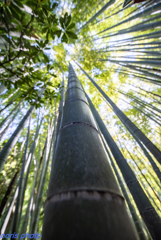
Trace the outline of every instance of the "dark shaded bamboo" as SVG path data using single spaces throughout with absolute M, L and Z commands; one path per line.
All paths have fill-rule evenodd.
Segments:
M 27 227 L 29 220 L 31 213 L 32 215 L 32 210 L 34 197 L 35 189 L 37 181 L 37 177 L 38 178 L 41 166 L 45 151 L 46 143 L 47 142 L 45 142 L 41 157 L 40 158 L 40 160 L 38 164 L 38 159 L 37 161 L 34 177 L 33 185 L 32 188 L 29 201 L 28 200 L 28 205 L 26 209 L 25 216 L 24 215 L 22 225 L 21 227 L 19 237 L 18 239 L 20 239 L 21 235 L 25 233 L 26 233 Z M 38 157 L 37 159 L 39 158 L 39 155 Z
M 6 160 L 7 160 L 7 158 L 18 140 L 19 137 L 22 131 L 24 126 L 34 110 L 34 106 L 31 106 L 29 110 L 28 110 L 26 114 L 21 121 L 12 135 L 8 141 L 5 145 L 3 149 L 1 150 L 0 155 L 0 171 L 2 170 Z
M 161 5 L 161 3 L 158 3 L 158 4 L 151 6 L 148 8 L 147 8 L 140 12 L 135 14 L 135 15 L 123 21 L 118 23 L 119 24 L 114 25 L 111 27 L 107 28 L 102 31 L 96 34 L 99 34 L 111 29 L 127 22 L 130 22 L 132 20 L 148 15 L 157 10 L 160 9 Z
M 7 214 L 5 218 L 5 220 L 2 226 L 1 231 L 3 233 L 7 232 L 6 231 L 7 226 L 10 220 L 11 223 L 10 219 L 11 215 L 13 216 L 12 212 L 14 207 L 15 203 L 18 193 L 18 188 L 17 186 L 14 194 L 14 195 L 12 199 L 12 201 L 9 207 Z
M 111 239 L 128 240 L 136 239 L 130 220 L 126 211 L 125 203 L 120 193 L 119 189 L 100 139 L 95 122 L 88 105 L 80 82 L 77 78 L 71 64 L 69 67 L 69 81 L 63 113 L 62 124 L 58 134 L 53 166 L 50 181 L 46 203 L 44 220 L 42 238 L 44 240 L 51 240 L 55 239 L 60 240 L 92 240 L 99 239 L 104 240 Z
M 134 199 L 140 213 L 149 231 L 153 238 L 153 240 L 157 240 L 161 238 L 161 227 L 160 229 L 161 224 L 161 220 L 159 216 L 153 207 L 151 203 L 148 198 L 144 192 L 135 175 L 127 163 L 127 162 L 111 136 L 101 118 L 93 105 L 91 101 L 87 96 L 89 104 L 94 116 L 101 131 L 113 155 L 121 171 L 125 181 Z
M 147 71 L 139 69 L 140 68 L 137 68 L 141 66 L 133 66 L 129 64 L 123 65 L 121 61 L 120 60 L 120 64 L 119 62 L 115 62 L 121 66 L 132 70 L 135 71 L 139 72 L 139 74 L 149 76 L 147 77 L 151 77 L 154 79 L 151 79 L 151 82 L 152 82 L 157 85 L 161 85 L 161 81 L 160 80 L 161 80 L 161 76 Z M 150 82 L 150 80 L 147 79 L 149 78 L 143 78 L 149 81 Z M 157 79 L 159 80 L 155 80 L 156 79 Z M 110 61 L 112 61 L 111 59 Z
M 123 101 L 133 106 L 136 110 L 140 112 L 149 118 L 156 123 L 161 126 L 161 124 L 158 120 L 154 115 L 155 115 L 160 118 L 161 118 L 161 116 L 160 116 L 157 114 L 151 111 L 151 108 L 153 111 L 153 106 L 150 104 L 139 99 L 138 97 L 134 96 L 127 92 L 128 93 L 121 91 L 123 90 L 114 89 L 110 87 L 110 89 L 111 89 L 120 93 L 128 98 L 132 99 L 136 104 L 139 104 L 140 108 L 139 108 L 136 106 L 131 102 L 130 103 L 123 99 L 120 99 Z M 160 113 L 160 110 L 159 109 L 154 107 L 154 110 L 157 111 L 159 110 Z M 144 110 L 141 109 L 142 106 Z M 146 96 L 142 94 L 144 97 Z M 150 109 L 147 108 L 149 107 Z M 147 111 L 149 110 L 150 112 Z
M 9 197 L 11 193 L 15 183 L 18 176 L 19 170 L 17 170 L 14 175 L 10 182 L 10 183 L 4 196 L 0 206 L 0 218 L 3 212 L 3 210 L 8 200 L 8 196 Z
M 135 159 L 129 151 L 125 145 L 124 148 L 123 149 L 122 145 L 119 139 L 118 139 L 120 147 L 121 147 L 121 150 L 122 148 L 124 153 L 124 149 L 125 148 L 128 154 L 133 161 L 133 164 L 134 162 L 136 166 L 139 171 L 140 175 L 141 174 L 147 185 L 149 185 L 149 186 L 156 197 L 160 203 L 161 203 L 161 202 L 158 195 L 157 194 L 152 187 L 147 177 L 143 174 L 141 169 Z M 160 210 L 155 201 L 153 197 L 152 198 L 148 190 L 145 186 L 141 178 L 140 177 L 141 184 L 142 184 L 144 189 L 149 197 L 149 200 L 150 198 L 153 202 L 158 211 L 160 211 Z M 140 163 L 142 162 L 140 158 L 139 157 L 139 156 L 136 157 L 139 159 Z
M 27 121 L 33 112 L 35 108 L 35 106 L 31 105 L 30 109 L 27 112 L 17 127 L 8 141 L 3 148 L 0 153 L 0 171 L 2 170 L 6 160 L 7 160 L 7 158 L 11 152 L 13 147 L 14 147 L 17 142 L 20 135 Z M 37 99 L 36 98 L 35 103 L 37 103 L 39 98 L 41 97 L 44 92 L 46 87 L 44 87 L 39 93 Z
M 149 181 L 142 172 L 142 171 L 138 164 L 132 155 L 128 150 L 125 146 L 126 150 L 133 161 L 139 170 L 139 171 L 146 182 L 149 186 L 156 197 L 160 203 L 161 204 L 161 203 L 160 199 L 158 195 L 154 190 L 151 185 Z M 154 201 L 156 208 L 160 211 L 159 207 L 156 205 L 155 201 Z M 146 190 L 147 192 L 149 191 L 147 190 Z M 159 206 L 161 207 L 161 205 Z
M 104 18 L 99 20 L 92 24 L 93 25 L 97 24 L 104 21 L 105 20 L 125 10 L 123 9 L 121 9 L 114 13 L 112 12 L 115 11 L 118 7 L 119 9 L 119 6 L 122 4 L 120 3 L 116 8 L 116 9 L 115 9 L 111 12 L 110 13 L 110 14 L 113 13 L 112 15 L 108 15 Z
M 151 156 L 147 150 L 141 142 L 134 136 L 133 136 L 135 140 L 132 141 L 134 142 L 136 147 L 135 148 L 137 151 L 138 149 L 138 145 L 139 145 L 141 149 L 139 149 L 143 151 L 143 153 L 140 151 L 139 151 L 141 155 L 142 153 L 143 158 L 145 158 L 145 156 L 147 160 L 148 159 L 154 171 L 158 178 L 157 178 L 151 173 L 153 176 L 153 180 L 154 178 L 155 182 L 160 189 L 160 185 L 161 186 L 159 183 L 161 182 L 161 173 L 159 169 Z M 143 161 L 141 156 L 140 162 L 142 162 L 143 163 L 145 168 L 146 168 L 146 164 Z M 123 130 L 122 133 L 124 133 Z M 124 139 L 126 140 L 125 137 Z M 144 152 L 144 156 L 143 154 Z
M 143 100 L 138 98 L 137 96 L 133 96 L 129 93 L 124 94 L 126 95 L 137 103 L 138 103 L 145 108 L 148 108 L 146 109 L 152 112 L 152 110 L 154 110 L 159 113 L 161 113 L 161 110 L 154 106 L 150 103 L 149 103 L 144 100 L 143 102 Z M 157 113 L 157 116 L 161 118 L 161 115 L 160 117 Z M 155 114 L 154 111 L 153 114 Z
M 114 3 L 115 3 L 115 0 L 111 0 L 107 2 L 94 16 L 91 16 L 93 17 L 89 19 L 79 30 L 79 31 L 85 27 L 90 23 L 93 21 L 101 14 L 110 6 Z
M 15 94 L 16 95 L 12 97 L 12 98 L 3 109 L 0 110 L 0 113 L 2 113 L 7 107 L 11 105 L 14 101 L 20 94 L 19 92 Z
M 40 124 L 38 124 L 39 122 L 39 118 L 38 121 L 35 134 L 34 139 L 29 152 L 26 162 L 25 170 L 24 174 L 25 172 L 25 177 L 24 179 L 22 192 L 21 203 L 21 210 L 22 208 L 22 207 L 24 199 L 26 189 L 28 180 L 28 178 L 30 171 L 31 166 L 33 157 L 34 156 L 35 148 L 36 147 L 39 135 L 39 131 L 43 120 L 43 116 L 40 121 Z
M 1 213 L 3 216 L 4 218 L 4 220 L 8 213 L 8 207 L 6 205 L 7 203 L 8 205 L 8 201 L 5 203 L 5 206 L 2 205 L 2 213 L 0 211 L 0 215 L 1 217 Z M 8 194 L 7 192 L 7 199 L 6 199 L 7 201 L 10 196 L 11 195 L 13 195 L 13 190 L 14 188 L 16 192 L 17 190 L 17 185 L 15 189 L 15 184 L 14 183 L 13 185 L 12 184 L 11 189 L 9 191 L 9 193 L 7 189 Z M 18 153 L 15 157 L 17 159 L 19 159 L 20 155 L 21 151 L 22 152 L 24 145 L 26 141 L 26 138 L 25 138 L 21 145 L 21 146 Z M 20 160 L 19 164 L 18 162 L 17 170 L 18 174 L 20 171 L 20 166 L 22 162 L 24 154 L 23 154 L 21 159 Z M 6 213 L 3 214 L 4 208 L 6 209 L 7 208 Z M 19 174 L 16 176 L 16 179 L 15 178 L 14 182 L 15 183 L 15 182 L 17 178 Z M 12 179 L 11 181 L 9 185 L 11 185 Z M 5 199 L 6 194 L 4 197 L 4 201 Z M 14 173 L 13 178 L 14 176 L 14 175 L 17 173 Z M 12 200 L 13 200 L 13 196 L 12 196 Z M 9 186 L 8 189 L 10 188 L 10 187 Z M 12 219 L 13 221 L 13 216 Z M 1 229 L 1 225 L 0 227 Z
M 0 142 L 2 138 L 10 126 L 12 122 L 13 124 L 14 119 L 16 118 L 18 113 L 20 110 L 18 109 L 10 120 L 7 125 L 0 133 Z
M 18 194 L 16 202 L 15 212 L 13 221 L 12 232 L 18 232 L 18 228 L 21 217 L 21 213 L 23 201 L 22 202 L 23 190 L 24 174 L 25 167 L 27 156 L 28 146 L 29 142 L 30 128 L 30 120 L 29 123 L 27 134 L 25 146 L 25 149 L 22 161 L 22 166 L 21 168 L 19 181 L 18 188 Z M 10 238 L 13 239 L 15 238 Z
M 157 94 L 146 90 L 139 87 L 138 88 L 143 91 L 145 91 L 148 95 L 148 93 L 160 98 L 161 98 L 161 96 Z
M 133 219 L 133 221 L 137 231 L 138 236 L 139 234 L 139 239 L 142 240 L 147 240 L 147 236 L 146 238 L 143 228 L 143 226 L 141 224 L 141 219 L 140 221 L 138 214 L 137 216 L 136 210 L 129 197 L 126 189 L 123 182 L 122 181 L 119 173 L 117 169 L 110 153 L 108 150 L 104 141 L 103 138 L 102 139 L 104 143 L 105 148 L 110 160 L 111 164 L 116 176 L 119 183 L 119 185 L 124 196 L 128 206 Z
M 16 94 L 17 91 L 19 91 L 19 88 L 17 89 L 11 93 L 8 97 L 4 97 L 4 98 L 1 103 L 2 104 L 3 104 L 9 100 L 12 96 Z
M 152 167 L 154 171 L 159 179 L 159 180 L 161 184 L 161 173 L 158 167 L 151 156 L 150 155 L 149 153 L 142 143 L 139 139 L 134 133 L 133 135 L 133 132 L 129 130 L 129 131 L 140 147 L 144 153 L 144 154 L 147 158 L 151 164 Z
M 124 64 L 128 63 L 133 64 L 137 64 L 133 66 L 135 67 L 139 67 L 137 65 L 143 64 L 144 65 L 148 65 L 158 67 L 160 66 L 160 62 L 159 58 L 158 60 L 146 58 L 145 59 L 144 57 L 145 61 L 141 59 L 140 61 L 136 60 L 137 61 L 133 60 L 124 60 L 120 59 L 119 61 L 119 59 L 117 60 L 109 58 L 105 59 L 99 59 L 99 61 L 109 61 L 115 63 L 119 63 L 117 64 L 121 63 L 125 63 Z M 158 77 L 160 77 L 159 75 Z M 150 76 L 150 73 L 149 74 Z
M 17 109 L 20 105 L 23 100 L 22 101 L 18 103 L 14 109 L 6 116 L 0 124 L 0 129 L 2 127 L 9 118 Z
M 38 181 L 41 179 L 40 174 L 41 166 L 44 158 L 46 146 L 47 141 L 46 139 L 42 153 L 40 159 L 39 164 L 37 163 L 38 166 L 37 167 L 36 173 L 34 177 L 34 181 L 33 186 L 31 193 L 31 194 L 28 205 L 28 209 L 26 209 L 25 218 L 24 216 L 22 226 L 21 228 L 19 238 L 19 240 L 22 233 L 26 232 L 26 231 L 29 219 L 30 218 L 31 218 L 30 223 L 30 233 L 32 230 L 32 226 L 35 210 L 35 208 L 33 209 L 34 204 L 38 204 L 38 202 L 36 202 L 37 193 L 36 188 L 40 191 L 40 185 L 38 185 Z M 38 217 L 37 215 L 36 217 Z
M 138 103 L 135 99 L 131 99 L 136 103 L 134 104 L 135 103 L 129 102 L 127 101 L 121 98 L 119 99 L 121 100 L 132 106 L 133 106 L 134 110 L 135 109 L 142 114 L 153 121 L 160 126 L 161 126 L 161 122 L 160 124 L 159 119 L 155 118 L 157 117 L 161 117 L 153 112 L 151 113 L 147 111 L 145 111 L 146 107 L 144 110 L 140 109 L 143 105 L 140 103 Z M 137 107 L 135 104 L 139 104 L 141 106 Z M 152 116 L 156 115 L 157 116 L 153 117 Z M 124 95 L 127 97 L 129 96 Z
M 43 192 L 45 181 L 45 179 L 49 162 L 51 153 L 52 145 L 51 136 L 52 138 L 55 134 L 53 133 L 57 131 L 56 130 L 54 127 L 52 130 L 48 128 L 48 135 L 46 141 L 45 148 L 45 152 L 44 157 L 43 164 L 39 181 L 38 192 L 35 201 L 35 208 L 32 214 L 31 222 L 30 227 L 30 232 L 35 233 L 37 232 L 37 228 L 39 216 L 40 208 L 42 202 Z M 52 134 L 50 132 L 51 130 Z
M 61 121 L 63 110 L 64 95 L 64 78 L 63 76 L 62 84 L 61 95 L 61 99 L 59 103 L 58 113 L 59 112 L 57 123 L 57 128 L 56 135 L 57 137 L 58 133 L 61 123 Z

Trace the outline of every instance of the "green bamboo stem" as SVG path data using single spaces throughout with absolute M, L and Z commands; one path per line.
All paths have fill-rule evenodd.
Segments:
M 8 141 L 5 145 L 3 149 L 1 150 L 0 155 L 0 171 L 2 170 L 5 163 L 7 159 L 7 158 L 12 150 L 12 149 L 15 145 L 16 144 L 21 133 L 23 129 L 23 128 L 31 115 L 34 110 L 34 106 L 31 106 L 29 110 L 28 110 L 26 114 L 21 121 L 12 135 Z
M 124 24 L 133 20 L 141 17 L 141 18 L 151 14 L 152 13 L 160 9 L 161 5 L 161 3 L 157 3 L 159 4 L 156 4 L 147 8 L 144 10 L 125 20 L 121 22 L 120 22 L 117 24 L 112 26 L 112 27 L 104 29 L 104 30 L 96 34 L 100 34 L 104 32 L 119 26 L 122 24 Z
M 34 197 L 34 193 L 36 184 L 36 182 L 38 175 L 41 165 L 42 161 L 39 162 L 39 165 L 37 160 L 37 164 L 36 164 L 34 177 L 33 184 L 30 196 L 30 199 L 29 199 L 25 214 L 25 216 L 24 216 L 20 231 L 19 237 L 18 240 L 19 240 L 21 235 L 25 233 L 26 233 L 28 222 L 29 224 L 29 219 L 31 214 L 31 210 Z M 42 154 L 41 158 L 43 156 L 44 152 L 44 150 Z M 39 155 L 38 158 L 39 160 Z
M 18 109 L 21 104 L 23 100 L 21 101 L 20 101 L 12 111 L 6 116 L 0 124 L 0 128 L 5 124 L 10 117 L 17 109 L 17 107 Z
M 5 98 L 4 99 L 1 103 L 2 104 L 3 104 L 9 100 L 12 96 L 16 94 L 16 92 L 20 89 L 17 89 L 7 97 Z
M 93 105 L 89 98 L 88 97 L 88 101 L 91 109 L 99 127 L 111 151 L 123 175 L 125 181 L 134 199 L 140 213 L 148 229 L 154 240 L 158 240 L 161 236 L 161 230 L 160 228 L 161 220 L 157 213 L 150 202 L 148 198 L 141 187 L 135 175 L 127 163 L 127 162 L 111 136 L 107 130 L 106 126 L 105 125 Z M 154 218 L 155 220 L 155 225 L 154 222 Z
M 110 197 L 114 192 L 118 194 L 119 189 L 115 179 L 99 136 L 95 122 L 88 105 L 81 85 L 71 65 L 69 67 L 69 81 L 63 113 L 62 125 L 59 131 L 53 167 L 52 169 L 45 210 L 42 239 L 72 240 L 76 240 L 117 239 L 119 234 L 119 240 L 136 239 L 124 205 L 124 200 L 121 208 L 117 201 L 113 201 L 113 197 L 110 201 L 104 196 L 106 195 Z
M 142 143 L 137 136 L 132 133 L 133 132 L 129 130 L 131 134 L 136 141 L 138 145 L 139 145 L 143 152 L 145 156 L 146 156 L 150 163 L 160 182 L 161 182 L 161 173 L 159 169 L 153 159 L 150 155 L 149 153 Z
M 11 118 L 7 125 L 0 133 L 0 142 L 2 138 L 10 126 L 12 122 L 13 124 L 14 119 L 16 118 L 18 113 L 19 113 L 20 109 L 18 109 L 13 116 L 12 119 Z
M 18 176 L 19 170 L 17 170 L 14 175 L 10 182 L 10 183 L 5 194 L 5 197 L 4 195 L 2 202 L 1 200 L 0 211 L 0 218 L 3 213 L 3 211 L 10 195 L 14 187 L 14 185 Z
M 1 229 L 1 233 L 5 233 L 7 226 L 11 216 L 12 212 L 16 199 L 18 195 L 18 186 L 15 191 L 15 192 L 12 202 L 10 206 L 6 217 L 2 227 Z
M 139 171 L 143 178 L 149 186 L 156 197 L 160 203 L 161 205 L 161 203 L 160 199 L 158 195 L 153 189 L 150 182 L 149 181 L 142 172 L 142 171 L 138 164 L 136 160 L 129 151 L 125 145 L 124 147 L 126 150 L 128 154 L 133 161 L 137 167 Z M 156 204 L 154 199 L 151 197 L 152 201 L 153 200 L 155 207 L 156 205 L 157 210 L 161 211 L 160 210 Z M 149 196 L 149 192 L 146 187 L 145 190 Z M 119 143 L 122 149 L 122 146 L 119 140 Z M 138 156 L 137 158 L 140 160 Z M 141 182 L 142 183 L 143 183 L 142 179 Z
M 123 194 L 125 198 L 131 214 L 133 219 L 134 224 L 137 231 L 138 236 L 139 234 L 139 239 L 142 240 L 147 240 L 147 238 L 144 232 L 142 224 L 140 219 L 136 212 L 134 205 L 132 204 L 126 189 L 122 180 L 121 179 L 120 175 L 117 169 L 110 153 L 108 150 L 104 141 L 103 138 L 102 138 L 105 148 L 110 160 L 111 164 L 116 176 L 119 183 L 119 185 Z
M 13 223 L 12 230 L 12 232 L 18 232 L 19 223 L 21 218 L 21 211 L 22 207 L 21 205 L 23 204 L 22 199 L 23 186 L 24 176 L 25 165 L 27 157 L 27 153 L 29 141 L 30 129 L 30 120 L 29 123 L 27 134 L 24 155 L 22 161 L 22 165 L 20 173 L 19 183 L 18 188 L 19 188 L 18 192 L 18 196 L 17 197 L 15 211 Z M 12 237 L 11 239 L 13 239 Z
M 8 107 L 12 104 L 13 104 L 14 101 L 20 94 L 21 93 L 17 92 L 16 93 L 6 105 L 3 109 L 0 110 L 0 114 L 1 113 Z
M 30 232 L 36 233 L 37 229 L 38 220 L 39 216 L 40 207 L 42 200 L 42 196 L 44 187 L 45 179 L 49 162 L 50 158 L 51 150 L 52 146 L 51 135 L 49 133 L 50 130 L 48 128 L 48 136 L 47 136 L 45 152 L 44 157 L 42 169 L 40 177 L 40 180 L 38 190 L 37 197 L 35 203 L 35 209 L 33 213 L 33 215 L 31 221 L 30 228 Z M 56 129 L 53 129 L 52 132 L 52 136 L 53 136 Z
M 32 144 L 27 158 L 26 161 L 24 172 L 24 178 L 22 190 L 21 205 L 21 210 L 22 212 L 23 200 L 24 202 L 25 192 L 27 187 L 28 177 L 29 175 L 32 162 L 35 150 L 35 149 L 37 145 L 39 135 L 39 131 L 43 120 L 43 116 L 40 121 L 40 124 L 39 122 L 39 118 L 38 121 L 36 131 L 33 142 Z
M 90 23 L 93 21 L 100 15 L 110 6 L 114 3 L 115 3 L 115 0 L 111 0 L 105 4 L 97 13 L 84 24 L 79 30 L 79 31 L 84 28 Z

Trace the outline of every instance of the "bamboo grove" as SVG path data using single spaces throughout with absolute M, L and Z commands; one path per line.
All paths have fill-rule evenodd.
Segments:
M 8 239 L 24 239 L 35 238 L 63 240 L 118 240 L 161 240 L 161 104 L 161 0 L 155 0 L 86 0 L 70 0 L 66 1 L 56 0 L 0 0 L 0 138 L 0 237 Z

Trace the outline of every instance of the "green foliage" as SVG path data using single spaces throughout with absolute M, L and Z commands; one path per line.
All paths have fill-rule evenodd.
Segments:
M 71 19 L 72 19 L 71 15 L 68 15 L 68 13 L 65 13 L 64 17 L 60 17 L 59 21 L 60 21 L 61 28 L 62 28 L 61 32 L 63 32 L 62 38 L 61 41 L 62 42 L 68 43 L 70 40 L 71 39 L 77 39 L 77 37 L 75 33 L 74 32 L 75 28 L 75 24 L 73 23 L 71 23 Z M 59 34 L 61 34 L 60 31 Z
M 2 48 L 0 52 L 0 56 L 2 60 L 0 63 L 0 68 L 2 72 L 0 79 L 1 84 L 5 85 L 9 89 L 13 88 L 18 89 L 19 87 L 22 92 L 22 97 L 31 104 L 34 104 L 34 98 L 36 100 L 40 91 L 50 85 L 49 80 L 53 75 L 54 69 L 50 70 L 53 65 L 53 61 L 46 52 L 51 49 L 51 45 L 53 41 L 60 39 L 61 42 L 68 42 L 70 38 L 73 42 L 77 38 L 74 33 L 75 25 L 72 21 L 72 16 L 65 13 L 63 17 L 58 17 L 55 12 L 57 11 L 58 3 L 51 3 L 49 0 L 45 1 L 36 1 L 38 0 L 30 1 L 24 0 L 20 2 L 16 0 L 14 2 L 9 0 L 6 4 L 1 2 L 0 11 L 0 20 L 2 23 L 0 29 L 0 40 L 2 43 Z M 39 99 L 39 103 L 35 103 L 36 107 L 40 107 L 44 101 Z M 45 93 L 44 99 L 51 99 L 51 94 L 47 95 L 47 91 Z M 58 85 L 54 85 L 52 94 L 54 94 L 55 90 L 59 90 Z M 41 68 L 44 64 L 46 67 Z M 53 77 L 56 77 L 55 73 Z

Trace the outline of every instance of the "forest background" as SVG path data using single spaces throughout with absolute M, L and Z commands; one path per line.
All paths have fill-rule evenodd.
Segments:
M 131 3 L 123 8 L 123 0 L 91 0 L 83 1 L 21 0 L 0 1 L 0 83 L 0 111 L 1 115 L 0 124 L 0 170 L 0 223 L 1 233 L 10 233 L 14 230 L 19 233 L 30 232 L 41 232 L 44 213 L 44 206 L 46 198 L 50 175 L 52 160 L 52 151 L 56 137 L 56 126 L 63 94 L 67 86 L 68 68 L 69 62 L 71 62 L 81 83 L 101 116 L 107 128 L 136 177 L 157 213 L 161 217 L 161 190 L 160 186 L 161 176 L 161 162 L 145 144 L 134 135 L 120 119 L 110 104 L 93 84 L 87 74 L 99 85 L 108 96 L 160 151 L 161 147 L 161 130 L 160 126 L 161 110 L 160 104 L 161 94 L 160 42 L 161 30 L 161 2 L 152 0 L 143 1 L 137 4 Z M 148 233 L 132 197 L 125 183 L 119 168 L 115 165 L 124 186 L 139 218 L 145 235 L 148 240 Z M 48 158 L 48 164 L 43 160 Z

